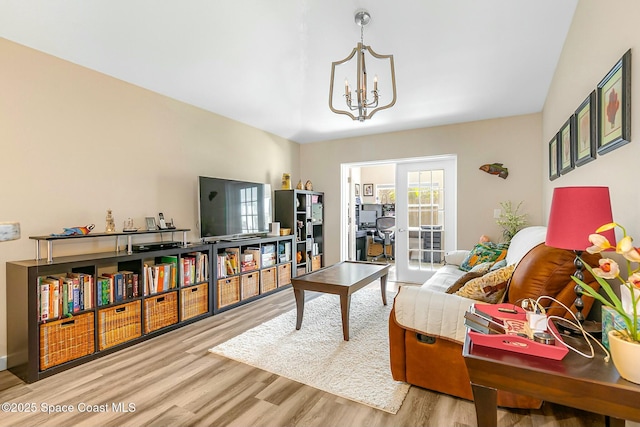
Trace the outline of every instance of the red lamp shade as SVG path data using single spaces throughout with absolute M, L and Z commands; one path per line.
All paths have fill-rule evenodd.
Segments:
M 583 251 L 588 247 L 593 245 L 588 240 L 589 235 L 595 233 L 596 229 L 605 224 L 613 222 L 609 191 L 608 187 L 560 187 L 554 189 L 548 224 L 545 245 L 553 247 L 570 250 Z M 615 235 L 614 230 L 609 230 L 600 234 L 608 239 L 611 244 L 615 246 Z

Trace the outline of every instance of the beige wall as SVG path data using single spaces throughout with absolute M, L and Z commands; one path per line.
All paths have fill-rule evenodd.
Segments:
M 112 208 L 119 230 L 127 217 L 133 217 L 137 226 L 143 226 L 144 216 L 156 216 L 161 210 L 180 227 L 192 229 L 190 239 L 197 238 L 197 176 L 201 175 L 266 182 L 279 189 L 283 172 L 291 172 L 293 180 L 299 176 L 299 145 L 259 130 L 7 41 L 0 38 L 0 183 L 0 221 L 18 220 L 22 225 L 22 239 L 0 244 L 0 367 L 5 365 L 6 337 L 5 262 L 34 258 L 35 244 L 27 237 L 60 232 L 66 227 L 95 223 L 97 231 L 104 232 L 106 209 Z M 113 239 L 90 239 L 91 243 L 84 245 L 60 243 L 54 246 L 54 255 L 96 250 L 113 250 Z
M 638 174 L 638 160 L 640 156 L 640 145 L 638 139 L 640 128 L 640 65 L 640 27 L 637 23 L 637 18 L 640 14 L 640 3 L 636 0 L 612 0 L 604 2 L 599 0 L 580 0 L 544 107 L 542 118 L 542 148 L 544 159 L 542 174 L 544 197 L 544 214 L 547 219 L 554 187 L 589 185 L 602 185 L 610 187 L 614 219 L 623 224 L 636 239 L 640 239 L 640 197 L 637 190 Z M 632 73 L 631 142 L 590 162 L 551 182 L 547 178 L 548 142 L 568 118 L 628 49 L 632 50 Z M 613 18 L 614 25 L 606 24 Z
M 314 182 L 314 189 L 325 192 L 326 263 L 339 262 L 340 252 L 340 164 L 390 159 L 410 158 L 448 154 L 458 154 L 458 248 L 470 248 L 481 234 L 486 234 L 498 240 L 501 235 L 493 217 L 493 210 L 499 207 L 499 202 L 504 200 L 523 201 L 523 211 L 529 214 L 533 224 L 542 224 L 540 165 L 542 161 L 542 153 L 540 149 L 541 131 L 541 114 L 521 116 L 361 137 L 301 145 L 301 174 Z M 509 168 L 509 177 L 505 180 L 478 170 L 484 163 L 502 162 Z M 355 122 L 354 126 L 363 125 Z
M 395 184 L 395 164 L 382 164 L 384 165 L 366 166 L 361 167 L 361 177 L 360 179 L 362 183 L 360 186 L 361 190 L 361 197 L 362 203 L 376 203 L 376 186 L 380 184 Z M 374 183 L 374 196 L 363 196 L 363 183 Z M 378 201 L 377 203 L 382 203 L 382 201 Z

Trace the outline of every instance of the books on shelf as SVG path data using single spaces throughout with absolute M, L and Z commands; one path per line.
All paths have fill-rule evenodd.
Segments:
M 44 276 L 40 276 L 37 281 L 38 307 L 38 315 L 39 321 L 44 322 L 60 319 L 81 311 L 90 309 L 94 307 L 94 297 L 93 276 L 88 274 L 80 273 L 69 273 L 63 274 Z
M 243 251 L 242 258 L 241 271 L 244 272 L 255 270 L 259 268 L 259 264 L 261 259 L 261 252 L 259 247 L 248 247 Z
M 291 243 L 290 241 L 286 241 L 284 242 L 279 242 L 278 245 L 278 260 L 280 263 L 287 262 L 291 261 Z
M 275 244 L 266 244 L 261 247 L 261 265 L 264 269 L 264 267 L 270 267 L 276 265 L 276 251 Z
M 143 278 L 144 286 L 144 294 L 149 295 L 176 288 L 177 286 L 177 265 L 173 263 L 168 263 L 150 264 L 144 263 L 144 270 Z
M 209 270 L 208 262 L 209 264 L 208 254 L 199 252 L 187 253 L 182 259 L 181 272 L 182 281 L 181 282 L 181 286 L 187 286 L 199 283 L 208 280 Z

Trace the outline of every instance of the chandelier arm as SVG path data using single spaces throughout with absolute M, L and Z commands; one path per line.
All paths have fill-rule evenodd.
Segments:
M 339 110 L 333 107 L 333 94 L 335 75 L 335 67 L 348 61 L 352 59 L 357 52 L 357 48 L 354 48 L 350 54 L 345 58 L 343 60 L 332 62 L 331 78 L 330 83 L 330 87 L 329 106 L 332 111 L 337 114 L 342 114 L 346 115 L 350 117 L 354 120 L 357 120 L 357 117 L 345 110 Z M 358 107 L 352 107 L 348 104 L 347 104 L 352 111 L 358 109 Z
M 390 108 L 396 103 L 397 97 L 396 88 L 395 71 L 394 60 L 393 55 L 379 55 L 374 53 L 369 47 L 369 52 L 373 55 L 378 58 L 387 58 L 390 60 L 391 78 L 392 93 L 393 93 L 392 99 L 389 104 L 376 108 L 367 115 L 366 119 L 369 119 L 378 111 Z

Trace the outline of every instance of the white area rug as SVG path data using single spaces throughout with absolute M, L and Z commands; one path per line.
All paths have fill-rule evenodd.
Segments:
M 379 289 L 367 288 L 352 294 L 350 313 L 350 341 L 343 341 L 340 305 L 338 295 L 324 295 L 306 302 L 301 330 L 296 331 L 296 310 L 292 310 L 258 326 L 209 350 L 213 353 L 225 356 L 339 396 L 395 414 L 401 406 L 410 386 L 406 383 L 394 381 L 390 373 L 388 330 L 388 320 L 394 296 L 388 295 L 388 306 L 383 306 Z

